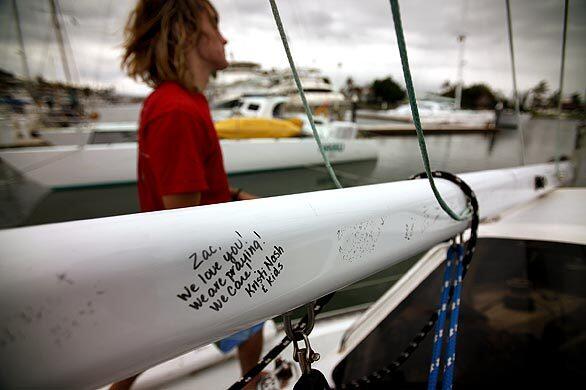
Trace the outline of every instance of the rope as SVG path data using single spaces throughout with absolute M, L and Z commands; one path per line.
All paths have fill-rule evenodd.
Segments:
M 467 220 L 470 216 L 469 210 L 465 210 L 461 215 L 456 214 L 447 204 L 441 196 L 436 186 L 431 173 L 431 169 L 424 136 L 420 120 L 412 81 L 409 67 L 406 48 L 400 15 L 398 0 L 390 0 L 393 12 L 393 16 L 405 79 L 414 122 L 416 128 L 419 145 L 425 170 L 427 172 L 431 188 L 438 202 L 443 210 L 453 219 L 459 221 Z M 303 89 L 289 46 L 288 42 L 275 0 L 269 0 L 271 8 L 275 21 L 292 73 L 297 88 L 319 149 L 328 172 L 337 189 L 342 187 L 338 179 L 325 152 L 319 135 L 316 129 L 312 113 L 305 96 Z
M 230 386 L 228 390 L 241 390 L 254 378 L 273 360 L 278 357 L 281 352 L 291 343 L 290 338 L 286 336 L 282 338 L 281 342 L 274 347 L 258 361 L 258 363 L 241 377 L 237 382 Z M 321 312 L 326 304 L 330 301 L 334 294 L 335 293 L 331 293 L 317 300 L 314 308 L 314 312 L 316 316 Z M 294 332 L 299 331 L 304 328 L 307 321 L 308 317 L 306 314 L 293 328 Z
M 438 313 L 434 311 L 422 328 L 411 340 L 403 351 L 389 364 L 375 371 L 370 374 L 341 385 L 340 389 L 357 388 L 370 386 L 391 376 L 404 364 L 415 351 L 433 328 L 438 318 Z M 464 279 L 470 266 L 477 242 L 477 234 L 479 222 L 479 206 L 476 196 L 473 191 L 466 183 L 456 176 L 450 173 L 441 171 L 436 171 L 432 172 L 433 177 L 449 180 L 458 186 L 468 198 L 472 212 L 472 216 L 470 228 L 470 237 L 465 246 L 464 255 L 462 262 L 462 273 L 461 280 Z M 427 177 L 427 173 L 423 172 L 413 177 L 413 179 L 421 179 Z M 450 298 L 454 295 L 454 287 L 452 284 L 448 293 Z
M 467 220 L 470 216 L 469 210 L 465 210 L 459 215 L 452 210 L 442 198 L 435 184 L 431 170 L 426 144 L 418 110 L 415 93 L 411 76 L 403 30 L 398 0 L 390 0 L 396 34 L 402 65 L 403 72 L 412 113 L 413 120 L 415 127 L 424 167 L 431 187 L 435 197 L 442 209 L 453 219 L 457 221 L 462 221 Z
M 463 181 L 458 177 L 448 172 L 439 171 L 435 171 L 431 173 L 434 177 L 447 180 L 457 185 L 467 197 L 472 214 L 470 227 L 471 231 L 469 240 L 467 241 L 462 262 L 463 267 L 461 281 L 465 277 L 474 253 L 477 240 L 477 231 L 479 223 L 479 205 L 475 194 L 471 188 Z M 378 381 L 398 370 L 417 348 L 431 330 L 436 322 L 438 314 L 434 312 L 425 324 L 399 356 L 391 364 L 378 370 L 367 376 L 358 379 L 347 384 L 342 384 L 341 389 L 360 387 L 360 385 Z M 288 337 L 284 337 L 281 341 L 259 360 L 260 361 L 228 389 L 231 390 L 238 390 L 242 389 L 255 377 L 292 342 Z M 333 292 L 317 300 L 315 306 L 314 311 L 316 316 L 321 312 L 326 304 L 331 300 L 335 293 Z M 298 331 L 303 328 L 307 322 L 307 314 L 294 327 L 294 331 Z M 422 179 L 427 178 L 427 173 L 424 172 L 412 177 L 412 179 Z M 450 300 L 454 292 L 452 285 L 448 293 Z
M 275 0 L 269 0 L 271 8 L 275 21 L 292 73 L 297 88 L 304 107 L 305 112 L 307 116 L 314 136 L 330 177 L 338 189 L 342 188 L 342 187 L 334 171 L 322 145 L 320 137 L 316 129 L 312 112 L 307 102 L 299 76 L 292 56 L 284 29 Z
M 569 0 L 565 0 L 564 5 L 564 15 L 562 39 L 561 64 L 560 65 L 559 91 L 558 98 L 558 120 L 556 132 L 556 139 L 555 162 L 555 168 L 556 176 L 560 177 L 560 172 L 559 165 L 561 153 L 561 127 L 562 105 L 563 87 L 564 83 L 565 65 L 566 42 L 567 32 L 568 10 L 568 4 Z
M 512 72 L 513 89 L 515 109 L 515 116 L 517 125 L 517 129 L 519 134 L 520 146 L 521 164 L 525 166 L 525 154 L 524 137 L 523 130 L 520 118 L 520 105 L 517 86 L 516 69 L 514 52 L 513 37 L 511 17 L 510 6 L 509 0 L 506 0 L 506 6 L 507 22 L 508 30 L 509 48 L 511 60 Z
M 470 214 L 459 216 L 453 212 L 441 197 L 433 179 L 435 172 L 431 172 L 425 141 L 421 127 L 410 74 L 398 7 L 398 3 L 393 9 L 393 13 L 397 34 L 402 42 L 399 46 L 404 67 L 405 78 L 410 88 L 409 95 L 423 161 L 426 171 L 426 175 L 420 175 L 428 178 L 434 194 L 443 210 L 454 219 L 458 221 L 466 220 Z M 342 188 L 340 183 L 323 148 L 320 137 L 316 129 L 312 113 L 305 96 L 288 43 L 284 29 L 275 0 L 269 0 L 270 5 L 281 40 L 301 99 L 319 149 L 329 174 L 336 187 Z M 279 344 L 272 348 L 260 361 L 228 389 L 235 390 L 241 389 L 245 386 L 255 377 L 292 342 L 288 337 L 284 337 Z M 478 223 L 478 204 L 472 190 L 460 179 L 450 173 L 440 172 L 438 177 L 443 177 L 457 184 L 470 199 L 472 207 L 476 214 L 472 213 L 472 223 L 473 233 L 470 241 L 472 250 L 467 252 L 471 258 L 476 239 L 476 230 Z M 316 316 L 333 296 L 333 292 L 317 300 L 315 307 Z M 409 348 L 415 349 L 423 339 L 435 321 L 428 323 L 429 329 L 419 334 L 415 339 L 421 338 L 416 344 L 412 342 Z M 307 314 L 293 329 L 298 330 L 305 326 L 307 319 Z M 404 361 L 410 355 L 404 353 Z M 397 368 L 402 364 L 395 361 Z M 397 0 L 391 0 L 392 7 Z
M 440 370 L 439 370 L 441 363 L 441 353 L 443 342 L 443 332 L 445 325 L 446 314 L 449 303 L 449 294 L 454 266 L 453 265 L 457 258 L 457 254 L 454 247 L 449 246 L 446 262 L 446 267 L 444 273 L 440 296 L 440 305 L 437 311 L 438 317 L 435 327 L 434 340 L 432 351 L 431 365 L 428 380 L 428 390 L 432 390 L 436 389 L 438 379 Z
M 450 327 L 448 337 L 448 342 L 446 354 L 447 358 L 442 383 L 442 390 L 451 390 L 453 382 L 456 353 L 456 343 L 458 328 L 458 324 L 463 272 L 463 248 L 461 244 L 456 247 L 456 274 L 453 283 L 454 294 L 452 299 L 451 308 Z

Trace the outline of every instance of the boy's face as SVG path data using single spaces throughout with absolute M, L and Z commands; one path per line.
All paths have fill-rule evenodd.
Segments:
M 220 70 L 224 69 L 229 65 L 225 55 L 224 47 L 227 41 L 220 32 L 218 24 L 210 19 L 212 17 L 202 16 L 201 33 L 197 45 L 197 50 L 199 55 L 210 67 L 212 71 Z

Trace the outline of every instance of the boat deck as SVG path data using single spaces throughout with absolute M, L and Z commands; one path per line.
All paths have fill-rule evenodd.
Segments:
M 498 219 L 490 223 L 480 224 L 479 235 L 483 237 L 506 237 L 515 239 L 542 240 L 545 236 L 550 241 L 586 244 L 586 188 L 561 188 L 554 191 L 534 201 L 505 213 Z
M 458 124 L 436 123 L 424 124 L 422 125 L 426 135 L 435 134 L 474 134 L 495 133 L 500 130 L 492 125 L 474 125 Z M 392 136 L 403 135 L 415 135 L 415 126 L 411 123 L 383 123 L 381 124 L 359 124 L 358 129 L 359 132 L 364 135 Z

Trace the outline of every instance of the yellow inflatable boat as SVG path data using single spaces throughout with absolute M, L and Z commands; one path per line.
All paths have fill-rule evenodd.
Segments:
M 236 139 L 259 138 L 286 138 L 300 136 L 301 134 L 302 121 L 298 118 L 284 119 L 263 118 L 243 117 L 237 117 L 215 122 L 216 130 L 220 139 Z

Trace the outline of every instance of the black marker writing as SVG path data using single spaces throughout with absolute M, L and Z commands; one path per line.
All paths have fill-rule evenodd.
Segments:
M 222 307 L 223 309 L 223 304 L 228 302 L 228 298 L 224 295 L 221 295 L 219 299 L 215 300 L 211 305 L 209 305 L 210 308 L 215 311 L 219 311 Z
M 201 274 L 196 275 L 202 280 L 204 284 L 207 284 L 207 282 L 216 276 L 218 272 L 222 269 L 222 266 L 217 262 L 215 262 L 211 267 L 203 272 L 203 275 Z
M 186 292 L 187 293 L 180 293 L 180 294 L 176 296 L 185 301 L 192 296 L 191 292 L 195 292 L 194 293 L 199 291 L 199 286 L 198 288 L 195 284 L 191 284 L 189 288 L 185 286 L 183 287 Z
M 203 249 L 194 252 L 188 257 L 193 263 L 193 268 L 196 272 L 194 276 L 200 286 L 194 283 L 183 287 L 177 296 L 181 300 L 187 302 L 188 306 L 196 310 L 206 307 L 217 312 L 223 309 L 229 302 L 231 298 L 237 296 L 242 290 L 250 297 L 259 292 L 267 294 L 276 281 L 284 267 L 280 260 L 285 251 L 283 247 L 276 245 L 272 245 L 272 252 L 266 253 L 265 248 L 266 243 L 258 232 L 253 230 L 252 235 L 244 235 L 235 230 L 236 237 L 230 244 L 219 246 L 208 245 Z
M 193 269 L 196 270 L 203 262 L 203 260 L 198 262 L 197 259 L 197 253 L 193 252 L 189 257 L 191 260 L 193 257 Z

